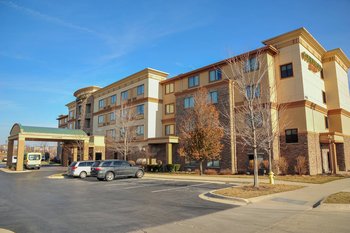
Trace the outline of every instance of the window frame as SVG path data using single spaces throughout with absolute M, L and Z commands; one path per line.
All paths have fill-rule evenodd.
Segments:
M 184 98 L 184 109 L 193 108 L 194 106 L 194 98 L 193 96 L 189 96 L 189 97 Z M 188 99 L 188 106 L 186 106 L 186 102 Z
M 208 93 L 208 97 L 209 103 L 213 104 L 217 104 L 218 102 L 218 91 L 216 90 L 212 90 L 214 91 L 209 91 Z M 213 97 L 212 94 L 215 93 L 216 93 L 216 102 L 213 101 Z
M 282 79 L 294 77 L 294 73 L 293 64 L 292 62 L 288 63 L 285 64 L 281 65 L 280 66 L 280 78 Z M 284 72 L 288 72 L 285 74 L 288 76 L 283 76 L 282 73 L 282 67 L 286 67 L 286 71 Z M 288 71 L 288 66 L 291 65 L 291 75 Z
M 165 94 L 169 94 L 174 92 L 175 90 L 175 84 L 176 83 L 173 82 L 165 84 Z M 170 88 L 171 87 L 173 88 Z
M 136 93 L 137 91 L 137 96 L 143 95 L 144 93 L 144 84 L 140 84 L 142 85 L 137 86 L 137 90 Z M 139 92 L 140 88 L 142 92 Z
M 139 136 L 144 136 L 144 125 L 137 125 L 136 128 L 136 135 Z M 143 130 L 140 130 L 141 129 Z
M 105 107 L 106 106 L 106 102 L 105 99 L 100 99 L 98 103 L 99 109 L 101 109 Z
M 175 112 L 175 104 L 173 103 L 169 103 L 171 104 L 166 104 L 165 107 L 165 113 L 166 115 L 170 114 L 174 114 Z M 168 107 L 169 107 L 172 106 L 172 111 L 170 111 L 172 112 L 168 111 Z
M 110 96 L 110 102 L 111 104 L 115 104 L 117 100 L 117 97 L 115 93 L 114 95 Z
M 328 116 L 324 116 L 325 124 L 325 129 L 329 129 L 329 125 Z
M 253 72 L 259 70 L 260 66 L 259 60 L 258 60 L 257 56 L 253 56 L 255 57 L 248 58 L 244 63 L 244 67 L 243 68 L 244 73 Z M 254 66 L 253 67 L 253 62 L 252 64 L 253 59 L 255 59 L 255 64 L 258 64 Z
M 291 129 L 285 129 L 285 143 L 289 143 L 287 144 L 294 143 L 299 143 L 298 136 L 298 128 L 293 128 Z M 291 134 L 289 136 L 287 133 L 289 130 Z
M 107 115 L 109 115 L 109 121 L 115 121 L 116 119 L 115 112 L 111 112 Z M 113 115 L 113 120 L 112 118 Z
M 221 80 L 222 78 L 222 70 L 219 68 L 215 69 L 209 70 L 208 75 L 209 73 L 209 83 Z M 211 78 L 211 73 L 214 72 L 215 72 L 215 76 L 213 80 Z
M 200 85 L 199 75 L 196 75 L 188 77 L 188 88 L 191 88 L 196 87 Z M 192 84 L 192 85 L 189 84 L 193 83 Z
M 165 126 L 165 135 L 167 136 L 171 135 L 175 135 L 175 124 L 168 124 L 166 125 Z M 168 129 L 170 130 L 167 130 Z M 171 132 L 172 131 L 174 132 Z
M 98 124 L 103 124 L 105 121 L 105 116 L 103 115 L 99 115 L 98 118 Z M 100 119 L 103 119 L 101 123 L 100 120 Z
M 140 104 L 136 106 L 136 114 L 139 115 L 144 115 L 144 104 Z M 141 107 L 142 109 L 142 110 L 140 113 L 139 110 Z
M 123 101 L 128 100 L 128 90 L 124 91 L 122 91 L 121 94 L 121 100 Z
M 327 104 L 327 101 L 326 92 L 322 90 L 322 95 L 323 103 L 326 104 Z

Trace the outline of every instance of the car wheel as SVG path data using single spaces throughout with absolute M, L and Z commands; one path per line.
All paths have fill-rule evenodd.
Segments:
M 142 178 L 144 176 L 144 172 L 142 170 L 138 170 L 135 175 L 136 178 Z
M 114 179 L 114 175 L 113 172 L 107 172 L 105 176 L 105 180 L 108 181 L 112 181 Z
M 79 176 L 81 179 L 85 179 L 87 177 L 87 173 L 84 171 L 82 172 L 81 172 Z
M 97 180 L 102 181 L 105 179 L 103 178 L 97 178 Z

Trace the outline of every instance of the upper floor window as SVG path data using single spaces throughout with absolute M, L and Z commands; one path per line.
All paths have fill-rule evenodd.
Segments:
M 328 117 L 326 116 L 324 117 L 325 121 L 325 128 L 328 129 L 329 127 Z
M 111 129 L 106 131 L 106 135 L 107 137 L 111 137 L 111 138 L 115 139 L 116 135 L 116 133 L 115 129 Z
M 188 80 L 188 86 L 189 88 L 194 87 L 199 85 L 199 76 L 197 75 L 195 76 L 189 77 Z
M 74 111 L 69 111 L 69 119 L 74 119 Z
M 139 136 L 144 135 L 144 126 L 142 125 L 138 125 L 136 128 L 136 134 Z
M 280 68 L 281 78 L 283 78 L 292 77 L 293 75 L 293 68 L 292 63 L 288 63 L 290 64 L 281 65 Z
M 326 94 L 323 90 L 322 93 L 323 103 L 327 104 L 325 103 L 327 103 L 326 98 Z
M 121 93 L 121 99 L 123 100 L 127 100 L 128 98 L 128 91 L 124 91 L 122 92 Z
M 109 114 L 109 120 L 111 121 L 115 121 L 115 114 L 116 113 L 112 112 L 110 113 Z
M 286 129 L 285 132 L 285 139 L 286 143 L 297 143 L 298 141 L 298 129 Z
M 136 107 L 136 111 L 137 115 L 143 115 L 144 113 L 144 104 L 140 104 L 142 105 L 137 105 Z
M 175 128 L 174 124 L 169 124 L 171 125 L 165 125 L 165 135 L 174 135 L 175 133 Z
M 111 98 L 111 104 L 115 104 L 116 102 L 116 95 L 113 95 L 109 98 Z
M 100 101 L 99 99 L 99 109 L 101 109 L 101 108 L 105 107 L 105 99 L 101 99 Z
M 320 74 L 321 79 L 324 79 L 324 74 L 323 69 L 321 69 Z
M 184 99 L 184 108 L 189 108 L 194 107 L 194 100 L 193 96 L 189 97 L 188 97 Z
M 98 124 L 100 124 L 104 123 L 104 115 L 100 115 L 99 117 L 98 115 Z
M 165 107 L 165 114 L 173 114 L 174 112 L 174 104 L 166 104 Z
M 139 85 L 137 88 L 137 95 L 143 95 L 144 93 L 144 85 L 142 84 L 143 85 Z
M 78 115 L 81 115 L 82 111 L 82 106 L 80 104 L 78 107 Z
M 91 113 L 91 104 L 86 104 L 86 113 Z
M 250 58 L 245 61 L 244 68 L 244 72 L 250 72 L 255 71 L 259 69 L 259 63 L 257 57 L 254 57 Z
M 211 82 L 219 80 L 221 80 L 222 76 L 222 73 L 220 69 L 215 69 L 217 70 L 213 70 L 209 71 L 209 81 Z
M 91 122 L 90 119 L 85 119 L 85 126 L 86 128 L 90 128 L 91 126 L 90 127 Z
M 216 103 L 218 103 L 218 92 L 216 91 L 212 91 L 208 93 L 208 101 L 213 104 Z
M 77 129 L 80 129 L 81 127 L 81 121 L 79 119 L 77 122 Z
M 256 97 L 254 98 L 259 98 L 261 93 L 260 92 L 260 84 L 256 85 L 258 86 L 253 85 L 247 86 L 246 89 L 246 95 L 248 99 L 253 99 L 254 95 Z
M 172 93 L 174 92 L 174 83 L 168 83 L 170 84 L 166 84 L 165 87 L 165 94 Z

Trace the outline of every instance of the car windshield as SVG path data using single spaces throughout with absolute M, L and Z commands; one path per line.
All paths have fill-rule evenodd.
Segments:
M 74 167 L 77 163 L 78 162 L 72 162 L 70 165 L 70 167 Z
M 28 160 L 40 160 L 41 158 L 42 157 L 38 154 L 31 154 L 29 155 L 28 156 Z

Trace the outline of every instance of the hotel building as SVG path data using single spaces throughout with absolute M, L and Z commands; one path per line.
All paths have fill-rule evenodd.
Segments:
M 273 141 L 273 160 L 278 161 L 281 156 L 287 159 L 290 174 L 294 172 L 297 156 L 305 156 L 309 174 L 317 174 L 350 170 L 350 99 L 347 72 L 350 66 L 350 61 L 341 49 L 326 50 L 304 27 L 263 41 L 264 47 L 247 53 L 251 62 L 258 52 L 270 64 L 260 89 L 263 96 L 272 85 L 278 87 L 276 92 L 269 97 L 269 101 L 275 106 L 282 105 L 286 107 L 282 113 L 273 108 L 271 117 L 279 123 L 279 136 Z M 249 148 L 241 148 L 234 131 L 235 107 L 243 103 L 243 98 L 235 91 L 234 84 L 223 75 L 230 68 L 225 60 L 173 77 L 169 78 L 167 73 L 148 68 L 124 78 L 103 88 L 93 86 L 80 89 L 74 93 L 76 100 L 66 105 L 68 109 L 68 114 L 58 116 L 59 127 L 84 130 L 88 135 L 99 135 L 119 140 L 121 128 L 116 119 L 121 112 L 124 102 L 133 107 L 138 116 L 133 122 L 136 135 L 133 141 L 133 148 L 140 151 L 149 151 L 151 156 L 164 164 L 173 163 L 181 163 L 183 168 L 196 168 L 196 164 L 181 157 L 177 154 L 178 140 L 178 129 L 184 110 L 193 106 L 193 94 L 201 87 L 205 87 L 208 91 L 211 102 L 215 104 L 219 110 L 225 110 L 231 116 L 226 123 L 232 132 L 224 143 L 220 161 L 207 161 L 206 167 L 216 169 L 231 169 L 233 173 L 247 172 L 251 152 Z M 106 158 L 120 158 L 118 154 L 109 150 L 107 145 L 106 150 Z M 267 159 L 266 153 L 259 151 L 260 159 Z M 220 115 L 220 120 L 225 120 Z

